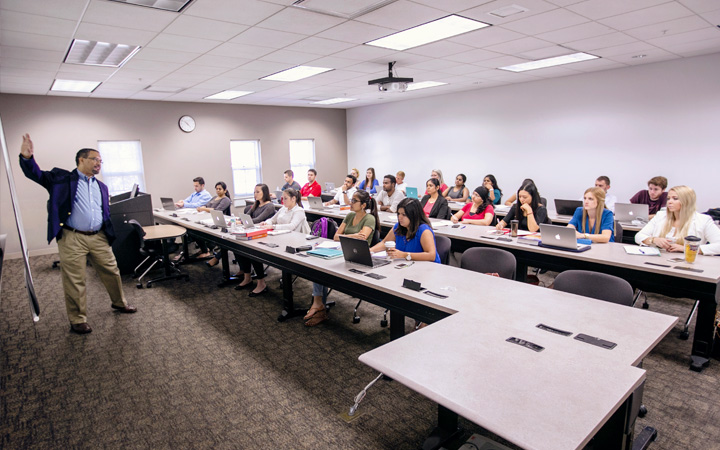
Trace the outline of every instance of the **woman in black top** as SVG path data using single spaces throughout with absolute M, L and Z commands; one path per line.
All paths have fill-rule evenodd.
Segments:
M 426 215 L 430 218 L 435 218 L 448 220 L 452 214 L 446 199 L 440 193 L 440 184 L 439 179 L 431 178 L 426 182 L 427 192 L 421 200 L 421 204 Z
M 534 184 L 529 183 L 524 185 L 518 190 L 517 195 L 518 200 L 505 217 L 497 224 L 497 229 L 504 229 L 513 220 L 519 220 L 519 229 L 534 232 L 539 231 L 539 224 L 544 223 L 549 223 L 547 213 L 545 206 L 540 205 L 540 197 Z

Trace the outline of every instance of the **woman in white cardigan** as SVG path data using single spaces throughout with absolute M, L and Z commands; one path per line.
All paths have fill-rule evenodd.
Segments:
M 659 211 L 655 216 L 635 237 L 635 243 L 655 246 L 670 252 L 684 252 L 684 238 L 688 236 L 695 236 L 701 239 L 700 253 L 707 255 L 720 255 L 720 228 L 715 224 L 710 216 L 698 213 L 696 209 L 696 194 L 692 188 L 685 186 L 675 186 L 668 191 L 667 204 L 667 211 Z

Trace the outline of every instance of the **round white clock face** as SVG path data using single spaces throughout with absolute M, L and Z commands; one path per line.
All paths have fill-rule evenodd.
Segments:
M 195 128 L 196 124 L 194 119 L 191 116 L 185 115 L 179 119 L 179 126 L 181 130 L 187 133 L 192 132 Z

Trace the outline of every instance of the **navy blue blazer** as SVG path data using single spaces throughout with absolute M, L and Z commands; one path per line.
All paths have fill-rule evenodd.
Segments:
M 67 217 L 72 213 L 72 203 L 75 199 L 79 175 L 76 169 L 69 171 L 55 167 L 50 171 L 41 171 L 33 156 L 27 160 L 20 155 L 20 165 L 26 177 L 41 185 L 49 192 L 50 196 L 47 204 L 48 216 L 48 244 L 54 239 L 60 239 L 62 235 L 62 227 Z M 98 180 L 102 201 L 102 217 L 103 223 L 101 228 L 104 232 L 110 244 L 115 240 L 115 233 L 110 219 L 109 202 L 109 192 L 107 186 Z

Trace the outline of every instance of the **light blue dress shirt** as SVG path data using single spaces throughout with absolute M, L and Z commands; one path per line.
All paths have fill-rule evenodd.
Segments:
M 211 194 L 206 190 L 204 190 L 199 193 L 195 192 L 188 197 L 184 201 L 184 208 L 195 208 L 205 206 L 212 198 Z
M 101 229 L 102 225 L 102 203 L 101 190 L 97 180 L 95 177 L 90 178 L 78 171 L 79 175 L 76 194 L 72 207 L 71 213 L 66 222 L 67 225 L 77 230 L 84 231 L 97 231 Z

